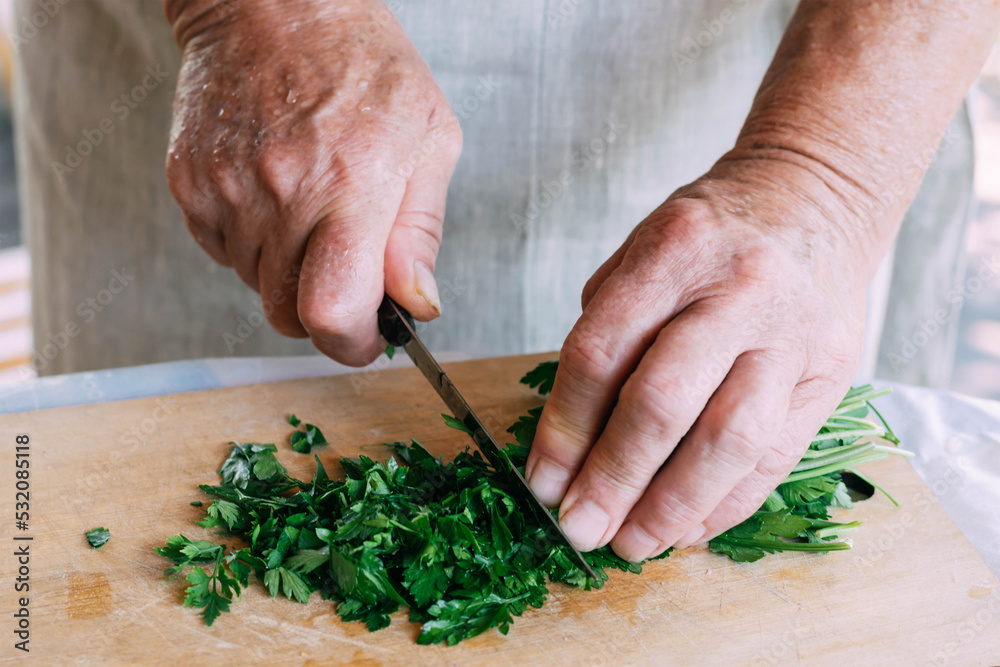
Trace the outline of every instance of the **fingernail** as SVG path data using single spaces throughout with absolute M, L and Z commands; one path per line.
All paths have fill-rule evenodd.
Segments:
M 565 513 L 560 515 L 559 523 L 563 531 L 572 543 L 581 551 L 591 551 L 597 547 L 610 525 L 610 516 L 598 505 L 588 500 L 581 499 L 571 505 Z
M 419 260 L 414 263 L 415 288 L 417 292 L 437 314 L 441 314 L 441 305 L 437 285 L 432 271 L 428 264 Z
M 527 480 L 532 489 L 546 507 L 556 507 L 561 500 L 570 480 L 570 476 L 567 470 L 544 457 L 540 457 L 530 471 Z
M 659 551 L 662 544 L 633 522 L 629 521 L 620 529 L 614 539 L 613 548 L 619 556 L 631 562 L 639 562 L 645 560 Z
M 672 546 L 677 549 L 683 549 L 699 543 L 705 535 L 706 530 L 703 524 L 698 524 L 694 526 Z

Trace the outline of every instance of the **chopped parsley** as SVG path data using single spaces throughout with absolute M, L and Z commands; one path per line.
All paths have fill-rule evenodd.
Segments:
M 337 611 L 344 621 L 361 621 L 372 631 L 388 626 L 391 614 L 406 606 L 410 621 L 422 625 L 416 642 L 454 644 L 495 627 L 505 635 L 514 619 L 546 602 L 549 583 L 563 583 L 587 589 L 601 588 L 608 579 L 607 568 L 639 573 L 642 566 L 622 560 L 607 546 L 584 555 L 598 576 L 591 580 L 574 564 L 565 547 L 551 541 L 531 511 L 522 511 L 506 484 L 477 451 L 465 450 L 446 463 L 413 440 L 386 444 L 396 455 L 381 462 L 365 456 L 341 459 L 345 479 L 331 479 L 318 456 L 312 480 L 293 479 L 277 458 L 274 444 L 235 443 L 219 471 L 220 484 L 199 487 L 212 499 L 198 525 L 240 538 L 239 548 L 175 535 L 156 551 L 173 562 L 169 576 L 188 569 L 185 605 L 199 608 L 206 624 L 211 625 L 250 584 L 251 573 L 275 597 L 280 595 L 305 604 L 313 593 L 337 602 Z M 712 540 L 709 548 L 739 561 L 754 561 L 769 553 L 791 550 L 830 551 L 850 548 L 836 537 L 857 528 L 858 524 L 829 521 L 829 506 L 851 507 L 843 472 L 862 462 L 903 450 L 856 442 L 865 435 L 878 435 L 897 443 L 889 427 L 865 420 L 869 400 L 882 393 L 863 387 L 852 391 L 820 432 L 796 470 L 750 519 Z M 504 450 L 513 465 L 523 470 L 543 407 L 536 407 L 507 430 L 515 441 Z M 552 389 L 558 362 L 545 362 L 521 379 L 544 394 Z M 319 429 L 308 424 L 291 434 L 292 449 L 305 452 L 326 441 Z M 447 426 L 467 431 L 463 422 L 443 414 Z M 294 415 L 288 421 L 298 429 L 301 423 Z
M 307 454 L 311 453 L 312 447 L 322 445 L 328 444 L 328 442 L 319 428 L 312 424 L 306 423 L 304 428 L 293 432 L 290 437 L 291 448 L 297 452 Z M 288 420 L 291 425 L 297 428 L 303 423 L 293 414 Z
M 96 549 L 107 543 L 110 538 L 110 531 L 103 527 L 98 527 L 86 532 L 86 539 L 91 546 Z

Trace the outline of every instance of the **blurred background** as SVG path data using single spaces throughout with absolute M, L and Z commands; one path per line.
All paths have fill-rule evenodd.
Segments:
M 15 159 L 10 113 L 10 102 L 12 93 L 11 0 L 0 0 L 0 384 L 25 380 L 33 376 L 30 313 L 29 259 L 19 222 Z M 978 267 L 986 257 L 1000 256 L 1000 47 L 995 47 L 982 72 L 979 84 L 971 94 L 975 122 L 977 161 L 976 190 L 979 201 L 977 214 L 967 237 L 968 267 Z M 1000 281 L 988 281 L 965 305 L 961 315 L 959 341 L 951 388 L 957 392 L 1000 400 Z
M 10 107 L 13 61 L 10 36 L 11 14 L 11 0 L 0 0 L 0 89 L 0 382 L 19 380 L 31 371 L 27 368 L 31 358 L 31 337 L 29 309 L 29 264 L 23 237 L 20 232 Z
M 1000 255 L 1000 45 L 995 45 L 989 59 L 983 68 L 978 85 L 972 94 L 976 139 L 976 193 L 978 201 L 978 210 L 967 237 L 968 267 L 980 266 L 982 259 Z M 955 367 L 951 383 L 954 390 L 972 395 L 1000 399 L 1000 284 L 992 280 L 971 300 L 966 302 L 960 321 L 960 334 Z

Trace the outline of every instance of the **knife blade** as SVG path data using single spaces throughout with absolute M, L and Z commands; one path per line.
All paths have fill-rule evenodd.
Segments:
M 537 515 L 549 540 L 568 547 L 576 564 L 592 579 L 597 579 L 596 574 L 578 549 L 569 541 L 552 514 L 534 493 L 521 473 L 501 452 L 497 442 L 416 334 L 414 321 L 407 311 L 386 295 L 378 311 L 378 321 L 381 334 L 392 345 L 403 348 L 415 365 L 430 383 L 455 417 L 466 425 L 475 444 L 495 470 L 506 477 L 522 502 L 528 505 Z

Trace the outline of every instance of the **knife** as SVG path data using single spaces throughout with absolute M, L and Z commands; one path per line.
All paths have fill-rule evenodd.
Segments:
M 416 334 L 414 321 L 407 311 L 386 294 L 378 312 L 378 323 L 381 334 L 389 344 L 403 348 L 416 366 L 431 384 L 455 417 L 464 423 L 469 430 L 476 445 L 495 470 L 506 477 L 521 502 L 529 505 L 541 521 L 547 537 L 552 541 L 568 547 L 576 564 L 593 580 L 598 578 L 579 550 L 572 545 L 551 513 L 533 492 L 520 472 L 501 452 L 497 442 Z

